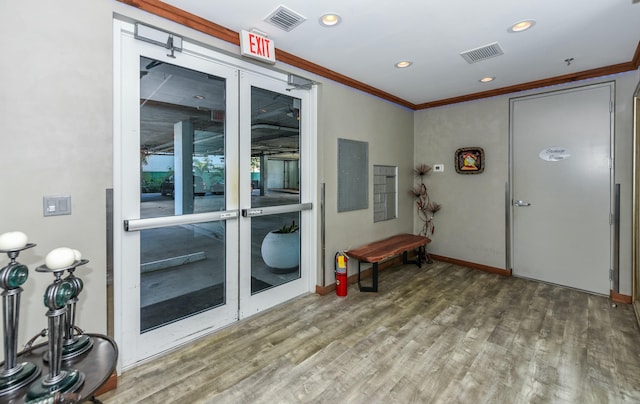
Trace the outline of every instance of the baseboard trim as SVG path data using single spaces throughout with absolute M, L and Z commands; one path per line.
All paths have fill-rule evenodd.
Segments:
M 450 263 L 490 273 L 508 277 L 512 276 L 512 269 L 503 269 L 484 265 L 462 260 L 434 254 L 429 254 L 433 260 Z M 610 292 L 610 298 L 613 302 L 623 304 L 632 304 L 632 296 L 617 293 L 612 290 Z M 335 283 L 324 286 L 316 285 L 315 293 L 322 296 L 333 292 L 336 288 Z M 379 264 L 379 271 L 402 263 L 401 257 L 396 257 Z M 371 276 L 371 267 L 361 271 L 361 279 L 365 279 Z M 357 283 L 358 277 L 357 273 L 348 277 L 348 284 L 352 284 Z
M 610 290 L 610 298 L 613 302 L 617 303 L 626 304 L 631 304 L 632 302 L 632 297 L 628 295 L 624 295 L 613 291 L 614 290 Z
M 105 383 L 94 393 L 94 397 L 96 397 L 105 393 L 109 391 L 113 390 L 117 388 L 117 379 L 118 377 L 116 372 L 113 372 L 109 377 Z
M 512 276 L 512 269 L 503 269 L 484 265 L 457 259 L 433 254 L 428 255 L 434 260 L 450 263 L 490 273 L 508 277 Z M 402 257 L 398 256 L 383 262 L 379 264 L 379 271 L 402 263 Z M 316 293 L 320 295 L 325 295 L 335 291 L 335 283 L 323 287 L 316 284 Z M 365 279 L 371 276 L 371 268 L 369 268 L 361 271 L 361 279 Z M 357 273 L 348 277 L 348 284 L 357 283 Z M 356 261 L 355 265 L 357 265 L 357 259 L 352 261 Z
M 466 261 L 448 257 L 433 254 L 429 254 L 431 258 L 435 260 L 454 264 L 495 274 L 508 277 L 512 276 L 512 269 L 503 269 L 484 265 Z

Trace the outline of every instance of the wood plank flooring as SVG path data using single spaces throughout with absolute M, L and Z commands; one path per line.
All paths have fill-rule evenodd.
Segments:
M 381 272 L 379 293 L 360 293 L 355 285 L 350 286 L 347 297 L 308 295 L 236 324 L 189 346 L 123 373 L 118 379 L 118 388 L 99 397 L 105 403 L 526 403 L 640 403 L 640 334 L 631 305 L 612 306 L 607 298 L 529 280 L 502 277 L 442 262 L 435 262 L 420 269 L 413 265 L 398 266 Z

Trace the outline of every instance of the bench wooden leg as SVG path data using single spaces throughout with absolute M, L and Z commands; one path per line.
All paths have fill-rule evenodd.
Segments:
M 361 292 L 378 292 L 378 263 L 372 263 L 372 286 L 361 286 L 361 267 L 360 265 L 361 263 L 358 259 L 358 285 Z

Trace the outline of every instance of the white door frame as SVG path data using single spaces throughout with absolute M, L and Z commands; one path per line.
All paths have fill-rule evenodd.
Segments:
M 123 204 L 125 194 L 122 190 L 138 188 L 137 177 L 129 175 L 123 170 L 123 163 L 129 159 L 139 159 L 137 150 L 129 151 L 123 141 L 124 135 L 136 135 L 140 128 L 124 127 L 125 115 L 131 107 L 124 102 L 124 88 L 138 87 L 138 83 L 133 76 L 121 73 L 126 59 L 124 53 L 128 51 L 126 42 L 134 37 L 135 23 L 114 19 L 113 43 L 114 47 L 113 73 L 114 77 L 114 119 L 113 136 L 114 148 L 113 165 L 114 175 L 113 179 L 114 255 L 114 338 L 119 347 L 120 352 L 117 368 L 119 372 L 140 362 L 135 351 L 139 330 L 129 327 L 131 312 L 139 311 L 139 303 L 133 311 L 132 306 L 139 297 L 139 284 L 127 287 L 125 283 L 128 278 L 123 268 L 132 267 L 139 268 L 139 257 L 124 256 L 122 246 L 132 237 L 139 237 L 122 231 L 123 221 L 132 218 L 139 217 L 139 212 L 132 211 Z M 258 75 L 286 83 L 288 76 L 217 52 L 183 38 L 183 53 L 209 62 Z M 308 160 L 310 169 L 302 172 L 304 182 L 308 188 L 307 200 L 317 207 L 317 154 L 317 92 L 315 86 L 310 90 L 308 115 L 310 125 L 307 149 L 309 153 Z M 312 292 L 315 287 L 315 280 L 317 248 L 317 214 L 308 214 L 306 226 L 309 230 L 302 249 L 308 252 L 301 257 L 301 266 L 308 268 L 304 292 Z M 225 325 L 221 324 L 195 332 L 185 339 L 180 339 L 178 343 L 185 344 Z M 239 199 L 238 193 L 228 193 L 227 198 L 227 209 L 238 209 Z M 167 50 L 158 46 L 155 54 L 147 55 L 158 60 L 166 58 Z M 237 244 L 227 246 L 227 254 L 238 254 Z M 236 307 L 234 317 L 238 319 L 238 307 Z M 233 114 L 228 118 L 239 121 L 238 117 L 233 118 Z M 237 275 L 233 281 L 237 289 Z M 175 64 L 175 59 L 167 61 Z M 132 286 L 135 290 L 129 290 Z

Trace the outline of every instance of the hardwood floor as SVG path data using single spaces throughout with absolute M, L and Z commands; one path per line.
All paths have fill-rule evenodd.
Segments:
M 352 284 L 347 297 L 308 295 L 236 324 L 187 347 L 124 373 L 118 378 L 118 389 L 98 397 L 105 403 L 539 403 L 607 403 L 640 402 L 640 334 L 631 305 L 612 306 L 607 298 L 529 280 L 503 277 L 440 262 L 419 269 L 411 264 L 381 271 L 379 293 L 362 293 Z

